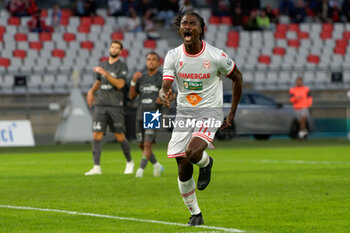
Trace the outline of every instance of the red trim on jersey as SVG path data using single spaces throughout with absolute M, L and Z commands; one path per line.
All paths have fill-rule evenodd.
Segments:
M 227 77 L 232 74 L 232 73 L 235 69 L 236 68 L 236 64 L 234 62 L 234 67 L 233 68 L 230 72 L 230 73 L 225 76 Z
M 175 77 L 170 75 L 163 75 L 163 80 L 169 80 L 174 81 Z
M 191 57 L 197 57 L 201 55 L 204 51 L 206 47 L 206 42 L 202 40 L 202 44 L 203 44 L 202 48 L 199 53 L 195 54 L 190 54 L 186 52 L 185 46 L 183 43 L 183 51 L 186 56 Z
M 191 135 L 194 137 L 198 137 L 208 140 L 210 142 L 211 142 L 214 140 L 212 139 L 203 133 L 197 132 L 196 132 Z
M 185 156 L 187 154 L 184 152 L 181 153 L 173 154 L 168 155 L 168 158 L 172 158 L 181 157 Z
M 187 197 L 191 195 L 195 192 L 195 189 L 193 189 L 193 190 L 185 194 L 180 194 L 184 197 Z
M 174 81 L 174 79 L 168 78 L 163 78 L 163 80 L 167 80 Z

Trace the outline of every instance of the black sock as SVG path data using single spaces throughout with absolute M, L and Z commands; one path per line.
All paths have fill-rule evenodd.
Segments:
M 145 156 L 143 156 L 140 163 L 140 168 L 144 169 L 147 165 L 148 160 L 147 159 Z
M 154 154 L 155 153 L 152 153 L 149 159 L 149 160 L 153 165 L 157 163 L 157 160 Z
M 100 140 L 93 140 L 92 146 L 92 150 L 93 156 L 94 165 L 100 165 L 100 161 L 102 145 L 102 141 Z
M 130 149 L 130 145 L 128 139 L 124 138 L 126 139 L 122 142 L 120 142 L 122 149 L 124 153 L 125 159 L 126 157 L 127 162 L 129 162 L 133 159 L 131 159 Z

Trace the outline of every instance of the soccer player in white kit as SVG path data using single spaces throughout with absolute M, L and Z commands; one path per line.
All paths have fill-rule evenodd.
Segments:
M 175 126 L 168 147 L 168 158 L 176 158 L 178 166 L 178 181 L 179 189 L 185 204 L 191 213 L 191 217 L 188 223 L 191 226 L 200 225 L 204 223 L 201 211 L 198 205 L 195 193 L 196 186 L 192 176 L 193 172 L 193 164 L 197 165 L 200 169 L 198 178 L 197 187 L 200 190 L 204 190 L 210 182 L 211 170 L 213 163 L 213 159 L 207 154 L 206 149 L 212 147 L 211 143 L 218 128 L 225 128 L 231 126 L 233 121 L 242 92 L 242 75 L 231 58 L 229 58 L 225 52 L 208 44 L 203 40 L 205 24 L 202 17 L 193 11 L 188 11 L 183 16 L 178 15 L 175 21 L 179 34 L 183 40 L 183 44 L 176 48 L 169 51 L 165 58 L 163 69 L 163 81 L 159 96 L 166 106 L 169 105 L 169 98 L 172 92 L 171 86 L 173 81 L 176 81 L 178 90 L 177 101 L 177 112 L 175 123 L 178 122 Z M 232 80 L 232 102 L 231 109 L 225 121 L 223 123 L 222 103 L 223 105 L 222 81 L 221 74 Z

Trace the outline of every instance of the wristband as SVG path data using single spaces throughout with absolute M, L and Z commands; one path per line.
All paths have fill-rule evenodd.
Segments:
M 135 83 L 132 79 L 130 85 L 133 86 L 137 85 L 136 84 L 136 81 Z

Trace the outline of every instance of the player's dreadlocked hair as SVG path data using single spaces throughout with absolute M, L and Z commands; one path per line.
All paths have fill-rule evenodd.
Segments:
M 191 15 L 197 17 L 197 18 L 199 21 L 200 22 L 202 31 L 200 35 L 200 39 L 201 41 L 204 37 L 204 33 L 205 23 L 203 18 L 197 13 L 193 11 L 188 11 L 183 14 L 182 13 L 182 9 L 177 15 L 174 20 L 174 24 L 177 29 L 177 31 L 179 31 L 181 23 L 182 18 L 187 15 Z

